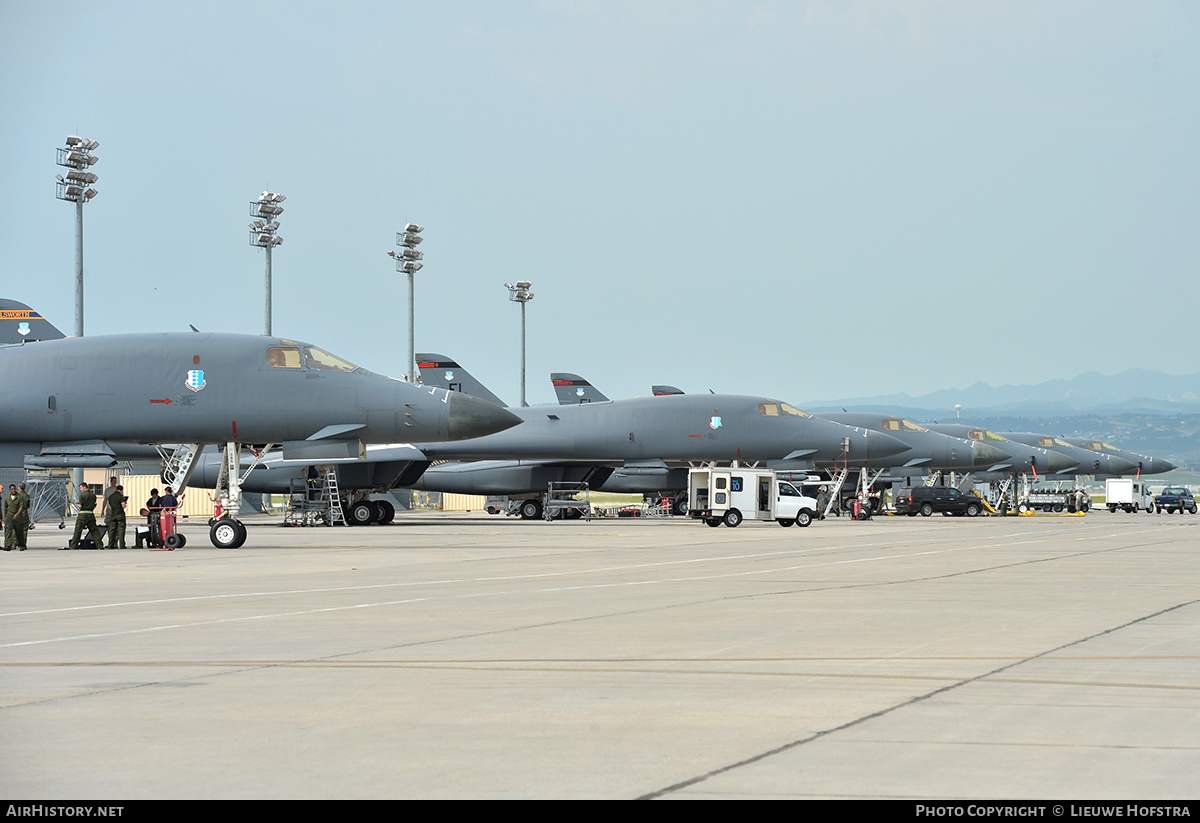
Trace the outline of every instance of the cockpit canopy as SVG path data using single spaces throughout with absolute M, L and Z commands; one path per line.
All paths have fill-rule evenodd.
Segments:
M 265 361 L 268 366 L 275 368 L 327 370 L 347 372 L 356 371 L 359 367 L 318 347 L 299 344 L 292 341 L 282 340 L 280 345 L 267 348 L 265 354 Z
M 808 418 L 812 415 L 789 404 L 773 401 L 769 401 L 758 405 L 758 414 L 765 416 L 786 416 L 804 418 Z
M 909 420 L 895 417 L 889 417 L 884 419 L 882 427 L 884 431 L 925 432 L 930 431 Z

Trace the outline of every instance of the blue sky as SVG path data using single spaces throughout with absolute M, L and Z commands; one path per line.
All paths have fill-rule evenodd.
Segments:
M 69 133 L 99 140 L 99 196 L 85 208 L 86 333 L 170 330 L 262 332 L 263 252 L 248 245 L 248 203 L 266 188 L 287 194 L 274 263 L 274 333 L 313 342 L 370 369 L 394 375 L 405 371 L 407 290 L 387 253 L 406 219 L 426 225 L 425 269 L 416 276 L 416 349 L 452 355 L 510 403 L 518 397 L 519 312 L 501 283 L 531 279 L 535 298 L 528 308 L 528 400 L 551 403 L 549 371 L 578 371 L 613 398 L 647 393 L 652 383 L 776 396 L 793 402 L 904 391 L 913 395 L 975 383 L 1026 383 L 1143 366 L 1181 374 L 1197 371 L 1200 229 L 1200 6 L 1183 2 L 489 2 L 292 4 L 82 2 L 66 7 L 23 0 L 0 0 L 0 244 L 4 295 L 32 304 L 67 332 L 73 327 L 74 207 L 54 198 L 55 150 Z

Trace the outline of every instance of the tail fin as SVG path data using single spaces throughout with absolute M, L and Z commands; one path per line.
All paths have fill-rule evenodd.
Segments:
M 461 392 L 503 406 L 507 405 L 455 362 L 444 355 L 431 353 L 417 353 L 416 358 L 422 381 L 426 385 Z
M 685 393 L 682 390 L 676 387 L 667 385 L 654 385 L 652 388 L 652 392 L 654 396 L 674 395 L 681 395 Z
M 609 399 L 582 377 L 568 373 L 551 373 L 551 379 L 560 405 L 574 405 L 583 403 L 608 401 Z
M 13 300 L 0 298 L 0 345 L 46 340 L 63 339 L 65 335 L 26 304 Z

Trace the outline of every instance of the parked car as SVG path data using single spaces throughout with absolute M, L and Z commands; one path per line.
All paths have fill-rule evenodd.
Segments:
M 897 513 L 915 517 L 918 513 L 927 517 L 936 512 L 973 517 L 984 511 L 983 502 L 974 492 L 965 494 L 956 488 L 941 486 L 925 486 L 923 487 L 903 487 L 898 489 L 894 497 L 894 506 Z

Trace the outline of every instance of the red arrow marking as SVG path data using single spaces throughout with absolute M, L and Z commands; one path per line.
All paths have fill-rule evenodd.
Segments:
M 164 398 L 162 399 L 150 399 L 149 403 L 169 404 L 174 402 L 168 398 Z

